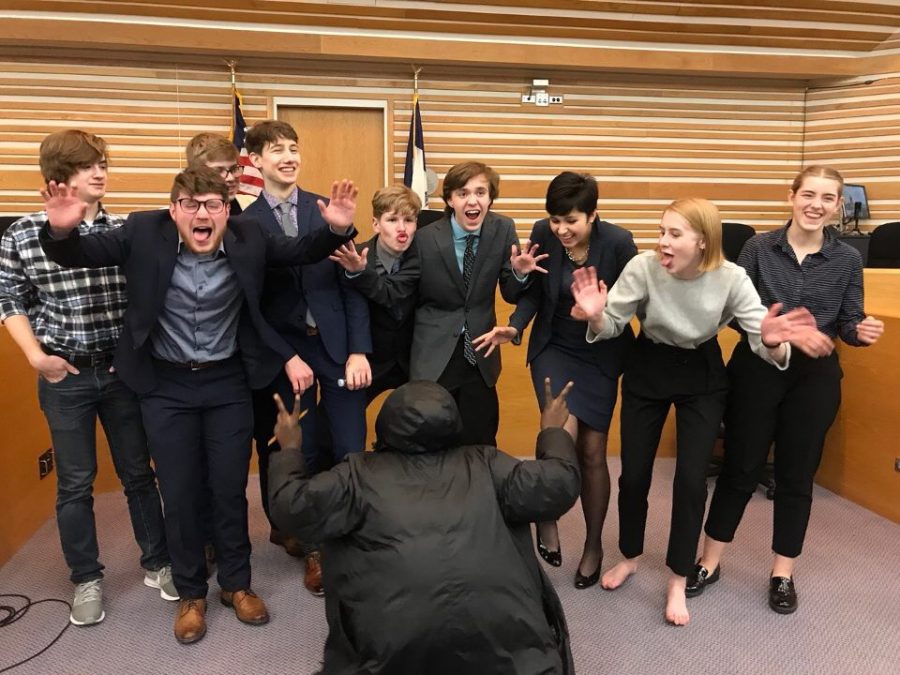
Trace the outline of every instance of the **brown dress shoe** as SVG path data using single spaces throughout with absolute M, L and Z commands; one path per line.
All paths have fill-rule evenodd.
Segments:
M 273 528 L 270 533 L 270 542 L 283 547 L 289 555 L 299 558 L 304 558 L 306 554 L 300 540 L 294 537 L 285 534 Z
M 228 607 L 233 607 L 236 615 L 239 620 L 245 623 L 253 625 L 260 625 L 269 622 L 269 617 L 265 603 L 250 589 L 232 592 L 228 591 L 222 591 L 221 596 L 221 600 L 222 604 Z
M 178 611 L 174 627 L 174 634 L 180 644 L 189 644 L 199 641 L 206 634 L 206 624 L 205 619 L 206 599 L 182 599 L 179 603 Z
M 305 557 L 305 566 L 304 585 L 309 592 L 316 596 L 323 596 L 324 592 L 322 578 L 320 552 L 316 551 L 309 554 Z

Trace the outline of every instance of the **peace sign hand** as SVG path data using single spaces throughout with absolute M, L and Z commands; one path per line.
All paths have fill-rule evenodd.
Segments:
M 287 410 L 279 394 L 275 393 L 273 397 L 277 410 L 277 416 L 274 431 L 275 438 L 282 449 L 300 450 L 302 441 L 302 433 L 299 424 L 299 420 L 302 416 L 300 409 L 300 401 L 301 397 L 299 393 L 295 395 L 293 404 L 292 411 Z

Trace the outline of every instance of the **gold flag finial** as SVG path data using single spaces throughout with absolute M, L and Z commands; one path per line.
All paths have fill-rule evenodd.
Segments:
M 231 76 L 231 83 L 232 87 L 236 87 L 236 70 L 237 60 L 233 59 L 224 59 L 225 64 L 229 67 L 230 72 Z
M 416 67 L 413 63 L 412 67 L 414 76 L 414 93 L 418 95 L 418 81 L 419 75 L 422 70 L 422 67 Z

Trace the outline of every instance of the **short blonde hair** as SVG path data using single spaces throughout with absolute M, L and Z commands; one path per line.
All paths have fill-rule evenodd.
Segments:
M 392 212 L 402 215 L 408 215 L 417 216 L 421 208 L 421 201 L 418 195 L 408 187 L 403 185 L 384 187 L 376 192 L 372 200 L 373 215 L 376 219 L 387 213 Z
M 686 198 L 673 201 L 663 212 L 672 211 L 684 218 L 693 230 L 703 238 L 705 245 L 698 268 L 702 272 L 712 271 L 722 266 L 725 260 L 722 245 L 722 228 L 720 212 L 714 204 L 704 198 Z
M 213 133 L 205 132 L 196 135 L 189 141 L 186 147 L 186 158 L 189 166 L 204 165 L 208 162 L 229 161 L 238 163 L 240 154 L 234 143 L 223 136 Z

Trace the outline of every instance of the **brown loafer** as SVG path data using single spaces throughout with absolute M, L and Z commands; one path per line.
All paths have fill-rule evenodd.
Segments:
M 199 641 L 206 633 L 205 613 L 206 609 L 206 599 L 182 599 L 179 603 L 178 611 L 174 627 L 174 633 L 178 642 L 182 644 L 189 644 Z
M 305 564 L 304 585 L 309 592 L 316 596 L 324 596 L 320 552 L 316 551 L 309 554 L 305 558 Z
M 260 625 L 269 622 L 269 617 L 265 603 L 250 589 L 232 592 L 228 591 L 222 591 L 221 596 L 221 600 L 222 604 L 228 607 L 233 607 L 237 617 L 241 622 L 252 625 Z
M 284 534 L 278 530 L 272 528 L 269 538 L 270 542 L 283 547 L 288 554 L 294 557 L 300 558 L 304 558 L 306 554 L 301 542 L 297 538 Z

